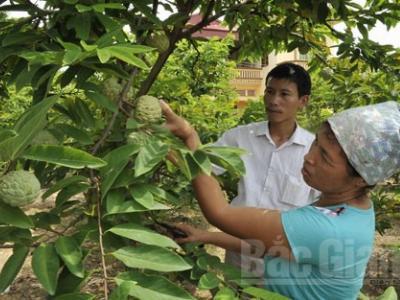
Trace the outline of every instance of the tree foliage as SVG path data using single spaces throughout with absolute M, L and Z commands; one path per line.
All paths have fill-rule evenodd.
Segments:
M 211 43 L 197 44 L 191 35 L 219 18 L 223 18 L 229 28 L 237 28 L 240 38 L 229 50 L 238 57 L 254 57 L 274 51 L 299 49 L 301 53 L 312 51 L 322 64 L 330 51 L 326 44 L 326 38 L 336 39 L 340 59 L 350 58 L 352 63 L 363 61 L 370 67 L 398 76 L 399 56 L 395 48 L 378 46 L 367 39 L 367 32 L 378 20 L 390 27 L 399 20 L 399 3 L 390 1 L 367 1 L 367 7 L 362 7 L 349 1 L 285 1 L 238 0 L 212 1 L 191 0 L 159 1 L 52 0 L 36 3 L 24 0 L 0 1 L 0 12 L 21 11 L 27 14 L 24 18 L 0 20 L 0 80 L 2 104 L 11 89 L 31 105 L 15 123 L 1 130 L 0 155 L 2 173 L 22 169 L 33 171 L 46 191 L 41 198 L 55 197 L 55 203 L 47 210 L 28 214 L 22 209 L 0 204 L 1 242 L 13 248 L 13 253 L 0 275 L 0 284 L 2 291 L 12 282 L 28 255 L 32 255 L 32 269 L 45 290 L 60 299 L 72 297 L 91 299 L 95 296 L 79 291 L 93 273 L 84 267 L 85 260 L 96 248 L 103 272 L 104 298 L 125 299 L 129 296 L 141 299 L 193 299 L 192 295 L 183 289 L 178 282 L 170 282 L 177 276 L 186 282 L 199 283 L 199 289 L 209 289 L 218 297 L 238 298 L 245 294 L 267 299 L 272 294 L 248 288 L 248 283 L 236 280 L 242 275 L 195 245 L 189 246 L 185 252 L 170 239 L 160 235 L 154 229 L 169 212 L 182 206 L 192 197 L 187 188 L 189 182 L 199 171 L 211 173 L 211 163 L 222 165 L 236 175 L 244 173 L 239 149 L 223 150 L 207 146 L 191 153 L 159 124 L 142 124 L 132 118 L 136 97 L 149 93 L 165 96 L 177 103 L 191 107 L 188 113 L 199 126 L 203 126 L 197 114 L 214 107 L 217 101 L 230 101 L 230 93 L 224 93 L 229 76 L 223 71 L 231 65 L 223 60 L 227 47 Z M 103 89 L 103 81 L 115 77 L 121 88 L 118 99 L 110 99 Z M 54 135 L 59 144 L 31 145 L 43 129 Z M 156 32 L 162 32 L 169 41 L 157 50 L 145 43 Z M 134 131 L 149 135 L 145 145 L 127 143 L 127 138 Z M 109 276 L 109 260 L 118 260 L 123 271 L 115 276 Z M 190 16 L 199 10 L 203 17 L 197 25 L 185 26 Z M 337 32 L 331 24 L 343 20 L 348 30 Z M 163 91 L 165 86 L 179 86 L 173 74 L 184 83 L 182 95 L 179 88 Z M 358 27 L 364 38 L 358 41 L 351 34 L 351 27 Z M 166 158 L 168 152 L 174 156 L 178 166 L 171 165 Z M 184 68 L 174 71 L 173 59 L 179 60 Z M 160 8 L 170 13 L 164 21 L 159 18 Z M 202 130 L 215 132 L 215 128 L 205 125 Z M 222 122 L 225 115 L 212 115 Z M 154 84 L 159 75 L 164 82 Z M 212 60 L 207 56 L 211 51 L 215 55 Z M 110 291 L 111 280 L 117 285 Z M 205 133 L 204 140 L 213 139 Z M 177 49 L 175 58 L 170 56 Z

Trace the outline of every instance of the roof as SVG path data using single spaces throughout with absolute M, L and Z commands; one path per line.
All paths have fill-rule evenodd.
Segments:
M 193 37 L 205 38 L 207 39 L 213 37 L 223 38 L 225 37 L 230 33 L 232 33 L 235 37 L 236 40 L 238 36 L 237 30 L 230 30 L 225 26 L 223 26 L 219 20 L 215 20 L 211 22 L 211 23 L 204 27 L 200 30 L 192 34 Z M 192 15 L 188 22 L 187 21 L 186 26 L 191 27 L 201 22 L 202 18 L 202 15 L 198 14 L 194 14 L 196 15 Z

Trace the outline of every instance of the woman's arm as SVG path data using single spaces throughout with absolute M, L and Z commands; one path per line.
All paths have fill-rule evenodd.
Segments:
M 290 259 L 291 255 L 291 250 L 282 225 L 280 212 L 250 207 L 234 207 L 229 205 L 226 201 L 217 180 L 201 172 L 192 182 L 200 208 L 208 221 L 213 225 L 228 234 L 243 240 L 256 240 L 261 242 L 265 248 L 265 253 L 274 246 L 274 251 L 273 255 Z M 175 135 L 183 140 L 189 149 L 196 150 L 201 143 L 196 132 L 186 120 L 176 115 L 166 103 L 161 102 L 161 106 L 166 120 L 166 125 L 171 131 Z M 276 249 L 279 249 L 276 254 Z
M 174 226 L 184 232 L 188 236 L 183 238 L 178 238 L 174 239 L 179 243 L 196 242 L 207 244 L 211 244 L 221 248 L 239 253 L 243 255 L 251 256 L 256 257 L 264 257 L 264 250 L 263 246 L 256 242 L 253 243 L 245 241 L 223 232 L 212 232 L 195 228 L 187 224 L 176 224 Z

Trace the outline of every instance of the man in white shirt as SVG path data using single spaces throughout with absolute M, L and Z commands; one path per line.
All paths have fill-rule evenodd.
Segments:
M 302 177 L 301 171 L 304 156 L 308 151 L 314 139 L 314 135 L 299 126 L 296 121 L 297 112 L 304 108 L 308 103 L 311 90 L 311 78 L 305 69 L 298 65 L 290 63 L 284 63 L 277 66 L 268 73 L 266 80 L 266 88 L 264 96 L 264 102 L 268 121 L 248 124 L 234 128 L 224 133 L 214 145 L 221 146 L 233 146 L 245 149 L 249 152 L 242 157 L 246 168 L 246 175 L 240 179 L 238 187 L 238 194 L 231 204 L 237 206 L 245 206 L 260 207 L 269 209 L 284 210 L 304 206 L 314 201 L 319 193 L 307 186 Z M 256 259 L 226 251 L 226 261 L 254 274 L 254 276 L 263 278 L 264 268 L 264 263 L 262 259 Z

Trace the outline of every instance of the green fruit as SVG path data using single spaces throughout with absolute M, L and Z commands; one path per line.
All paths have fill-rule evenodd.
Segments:
M 34 174 L 23 170 L 9 172 L 0 178 L 0 199 L 5 203 L 11 206 L 20 207 L 31 203 L 39 196 L 40 190 L 40 183 Z
M 143 146 L 147 143 L 149 137 L 146 133 L 139 131 L 137 132 L 131 132 L 128 136 L 127 140 L 127 144 L 134 144 L 138 145 Z
M 158 99 L 152 96 L 145 95 L 136 99 L 136 102 L 134 115 L 135 119 L 143 123 L 155 123 L 160 121 L 162 117 L 162 113 L 160 105 Z
M 103 92 L 106 96 L 106 97 L 115 102 L 117 102 L 122 89 L 122 87 L 117 78 L 116 77 L 112 77 L 107 79 L 103 82 Z
M 146 40 L 146 44 L 149 46 L 157 49 L 159 53 L 162 53 L 166 51 L 169 47 L 169 40 L 165 32 L 161 31 L 157 31 L 152 33 L 148 36 Z
M 113 77 L 106 79 L 103 83 L 103 92 L 106 96 L 108 98 L 114 102 L 118 102 L 119 101 L 121 92 L 122 92 L 123 86 L 120 82 L 119 84 L 118 78 L 114 77 Z M 130 88 L 127 94 L 127 99 L 129 99 L 133 98 L 134 94 L 133 90 L 134 89 Z
M 43 129 L 45 130 L 42 130 L 36 135 L 34 139 L 31 143 L 31 145 L 55 145 L 59 144 L 59 142 L 50 131 Z

